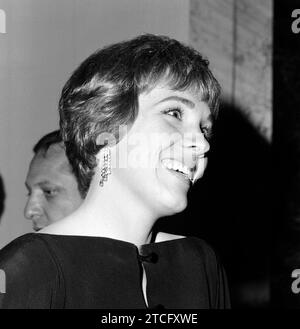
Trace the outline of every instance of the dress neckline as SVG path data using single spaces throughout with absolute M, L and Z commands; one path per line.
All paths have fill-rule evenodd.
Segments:
M 136 248 L 141 249 L 143 248 L 159 246 L 164 245 L 171 244 L 176 242 L 190 239 L 192 237 L 179 237 L 174 239 L 159 241 L 155 241 L 140 245 L 139 247 L 133 243 L 128 241 L 113 238 L 101 236 L 97 236 L 77 235 L 60 234 L 46 233 L 41 233 L 38 232 L 34 233 L 29 233 L 29 234 L 41 236 L 58 237 L 74 239 L 75 238 L 95 240 L 101 240 L 109 242 L 112 244 L 117 244 Z M 156 239 L 159 232 L 155 235 L 155 239 Z

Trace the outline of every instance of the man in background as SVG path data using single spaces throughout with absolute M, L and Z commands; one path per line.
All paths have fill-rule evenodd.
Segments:
M 65 153 L 64 145 L 60 136 L 59 129 L 42 137 L 33 148 L 34 156 L 30 164 L 25 183 L 28 193 L 28 199 L 24 210 L 24 214 L 26 218 L 32 221 L 33 229 L 37 231 L 54 222 L 58 221 L 71 213 L 77 209 L 83 200 L 79 192 L 77 182 Z

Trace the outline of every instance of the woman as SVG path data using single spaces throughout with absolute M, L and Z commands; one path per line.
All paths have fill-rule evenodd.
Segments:
M 197 52 L 169 38 L 150 35 L 143 35 L 129 41 L 115 44 L 98 51 L 85 60 L 73 74 L 63 89 L 59 106 L 61 130 L 66 147 L 66 152 L 78 180 L 79 189 L 85 201 L 73 214 L 35 234 L 27 234 L 15 240 L 2 250 L 0 256 L 0 268 L 5 270 L 7 281 L 7 293 L 0 295 L 0 306 L 5 307 L 38 308 L 151 308 L 159 306 L 167 308 L 229 308 L 229 300 L 225 275 L 213 251 L 202 240 L 163 233 L 154 234 L 151 229 L 158 218 L 181 212 L 187 205 L 187 193 L 191 185 L 203 175 L 206 165 L 212 121 L 217 112 L 220 90 L 219 85 L 208 68 L 208 62 Z

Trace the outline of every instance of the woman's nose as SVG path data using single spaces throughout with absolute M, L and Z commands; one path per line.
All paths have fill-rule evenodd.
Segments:
M 200 157 L 205 155 L 209 150 L 210 149 L 210 145 L 203 133 L 202 133 L 200 129 L 194 132 L 190 132 L 186 133 L 186 135 L 184 139 L 186 143 L 184 143 L 186 147 L 192 148 L 193 153 L 196 157 Z

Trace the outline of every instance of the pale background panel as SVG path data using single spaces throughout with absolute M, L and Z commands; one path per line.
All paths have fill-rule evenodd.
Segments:
M 190 41 L 193 46 L 208 57 L 213 71 L 221 84 L 223 92 L 223 97 L 227 102 L 239 107 L 243 114 L 266 140 L 270 142 L 272 135 L 272 48 L 273 0 L 190 0 Z

